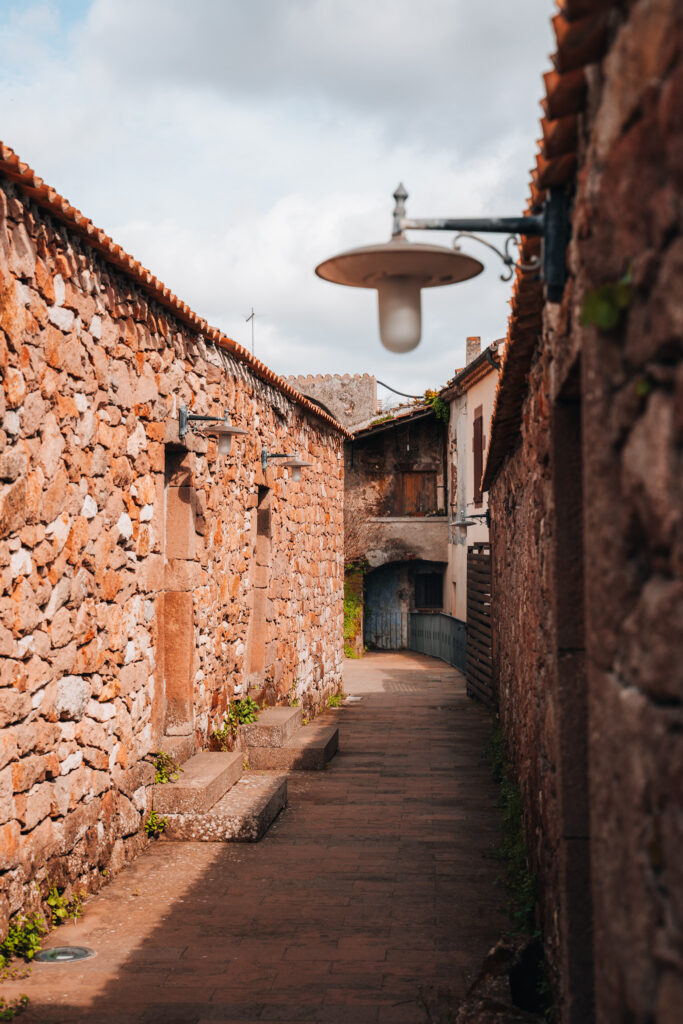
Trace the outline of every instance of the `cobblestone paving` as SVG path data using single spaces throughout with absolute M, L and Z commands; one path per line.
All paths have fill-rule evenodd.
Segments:
M 159 842 L 87 904 L 85 918 L 50 935 L 48 944 L 71 943 L 93 947 L 97 956 L 80 964 L 36 965 L 27 980 L 3 986 L 6 996 L 25 991 L 32 1000 L 23 1022 L 127 1022 L 177 1024 L 271 1021 L 328 1024 L 421 1024 L 444 1021 L 506 922 L 501 916 L 496 862 L 485 855 L 498 834 L 495 792 L 483 754 L 488 728 L 487 714 L 465 697 L 462 675 L 441 662 L 418 654 L 371 654 L 346 666 L 346 691 L 363 699 L 332 713 L 340 724 L 340 752 L 326 771 L 289 775 L 289 805 L 258 846 Z

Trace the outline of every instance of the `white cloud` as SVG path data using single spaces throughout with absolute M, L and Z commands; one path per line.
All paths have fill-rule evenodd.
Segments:
M 405 391 L 441 383 L 462 360 L 466 334 L 481 334 L 485 341 L 504 333 L 509 288 L 498 281 L 499 265 L 482 250 L 486 273 L 468 283 L 425 295 L 423 345 L 406 357 L 386 354 L 377 341 L 374 294 L 329 285 L 312 275 L 315 264 L 339 250 L 389 237 L 393 188 L 402 179 L 410 192 L 409 211 L 413 216 L 516 215 L 524 204 L 537 131 L 542 72 L 548 64 L 550 0 L 474 4 L 466 0 L 364 0 L 251 0 L 102 0 L 69 6 L 45 2 L 13 4 L 0 45 L 3 138 L 44 177 L 212 323 L 250 345 L 249 309 L 256 308 L 256 354 L 279 372 L 372 372 Z

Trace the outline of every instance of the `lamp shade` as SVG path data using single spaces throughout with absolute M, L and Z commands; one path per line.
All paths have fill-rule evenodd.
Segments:
M 235 427 L 227 422 L 212 424 L 203 424 L 198 427 L 198 431 L 206 436 L 218 437 L 218 454 L 223 455 L 230 454 L 232 438 L 235 435 L 242 435 L 248 433 L 244 429 Z
M 298 449 L 295 449 L 294 455 L 281 457 L 280 465 L 291 469 L 293 482 L 297 482 L 301 480 L 301 468 L 313 466 L 313 463 L 299 458 Z
M 378 289 L 380 336 L 384 347 L 396 352 L 408 352 L 419 343 L 421 332 L 421 313 L 420 290 L 427 287 L 456 283 L 474 277 L 483 271 L 483 263 L 454 249 L 422 243 L 412 243 L 399 236 L 387 243 L 363 247 L 342 253 L 323 262 L 316 267 L 316 274 L 323 279 L 347 286 Z

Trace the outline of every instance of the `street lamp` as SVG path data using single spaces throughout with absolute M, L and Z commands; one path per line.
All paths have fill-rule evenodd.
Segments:
M 380 338 L 384 346 L 393 352 L 407 352 L 416 347 L 421 337 L 421 288 L 462 282 L 481 273 L 484 264 L 458 250 L 457 242 L 460 237 L 468 237 L 483 243 L 499 255 L 508 269 L 507 280 L 511 277 L 515 265 L 526 271 L 542 271 L 548 301 L 560 301 L 565 278 L 565 252 L 569 234 L 566 196 L 561 189 L 551 189 L 542 214 L 515 218 L 435 219 L 410 219 L 406 217 L 405 202 L 409 195 L 402 184 L 395 191 L 392 238 L 389 242 L 346 251 L 319 264 L 314 272 L 323 279 L 348 286 L 377 289 L 378 295 Z M 543 237 L 543 263 L 535 259 L 528 264 L 517 264 L 509 249 L 509 244 L 517 235 Z M 442 230 L 458 232 L 452 248 L 409 242 L 405 236 L 406 230 Z M 509 236 L 504 253 L 472 232 L 504 233 Z
M 218 438 L 218 454 L 230 454 L 232 437 L 236 435 L 243 435 L 248 432 L 244 429 L 235 427 L 230 423 L 227 410 L 224 417 L 209 416 L 190 413 L 185 406 L 180 406 L 178 411 L 179 417 L 179 439 L 183 440 L 189 429 L 195 430 L 207 436 L 212 436 Z
M 263 446 L 261 454 L 262 469 L 264 473 L 270 460 L 278 460 L 280 466 L 286 467 L 292 469 L 292 479 L 296 482 L 300 481 L 302 468 L 312 466 L 314 463 L 299 459 L 298 448 L 295 448 L 294 454 L 290 455 L 285 453 L 271 453 Z

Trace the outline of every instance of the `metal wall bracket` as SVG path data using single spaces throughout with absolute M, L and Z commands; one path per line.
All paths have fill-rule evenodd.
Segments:
M 566 251 L 570 236 L 570 212 L 567 194 L 564 188 L 551 188 L 541 214 L 509 218 L 434 218 L 414 219 L 406 217 L 405 201 L 409 196 L 402 183 L 394 194 L 395 204 L 393 216 L 393 238 L 402 238 L 407 230 L 430 230 L 453 231 L 457 233 L 455 243 L 459 237 L 471 237 L 486 245 L 499 255 L 510 272 L 502 276 L 501 280 L 510 280 L 515 266 L 525 271 L 540 270 L 545 283 L 546 297 L 549 302 L 561 302 L 566 277 Z M 524 237 L 542 237 L 542 256 L 540 261 L 533 261 L 528 264 L 517 264 L 509 250 L 509 246 L 517 235 Z M 476 236 L 481 233 L 496 233 L 508 235 L 504 251 Z

